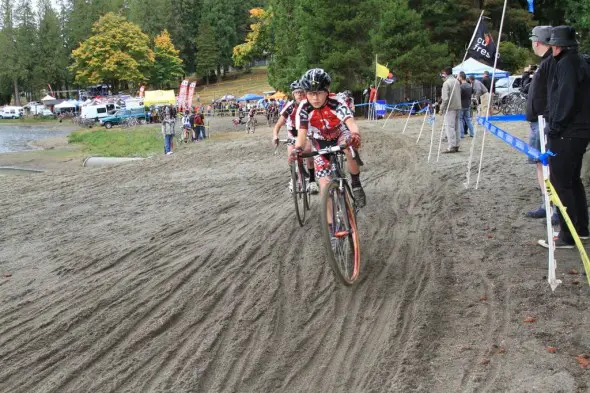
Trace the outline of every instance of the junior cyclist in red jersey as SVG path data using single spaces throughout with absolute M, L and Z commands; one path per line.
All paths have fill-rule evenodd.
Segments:
M 292 157 L 292 153 L 298 133 L 296 126 L 296 117 L 297 109 L 301 101 L 305 100 L 305 92 L 302 88 L 300 83 L 298 80 L 291 83 L 290 87 L 294 98 L 285 105 L 280 114 L 281 115 L 273 130 L 273 142 L 277 147 L 279 143 L 279 132 L 281 127 L 286 123 L 287 133 L 288 157 L 289 166 L 291 163 Z M 313 194 L 317 194 L 319 191 L 317 184 L 315 182 L 315 175 L 313 158 L 308 158 L 306 159 L 309 176 L 309 184 L 308 182 L 309 191 Z M 307 139 L 305 151 L 311 151 L 311 143 Z M 290 183 L 290 188 L 292 192 L 292 186 Z
M 357 149 L 360 147 L 361 141 L 359 130 L 351 110 L 346 104 L 331 96 L 329 91 L 331 80 L 330 76 L 322 69 L 316 68 L 306 72 L 301 80 L 301 85 L 306 93 L 306 100 L 302 101 L 298 108 L 296 117 L 298 133 L 294 149 L 301 150 L 306 147 L 306 137 L 309 136 L 316 150 L 345 143 Z M 360 181 L 360 167 L 352 157 L 351 152 L 347 149 L 346 153 L 348 169 L 351 176 L 352 191 L 358 207 L 363 207 L 366 203 L 366 197 Z M 314 156 L 315 174 L 318 179 L 322 190 L 328 182 L 328 177 L 331 173 L 330 160 L 323 156 Z

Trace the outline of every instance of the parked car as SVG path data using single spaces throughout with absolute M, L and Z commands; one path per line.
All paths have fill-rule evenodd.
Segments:
M 16 119 L 20 118 L 23 114 L 23 109 L 22 107 L 10 106 L 6 106 L 0 109 L 0 118 L 5 119 Z
M 522 80 L 521 76 L 509 76 L 509 77 L 496 80 L 495 87 L 495 91 L 498 95 L 501 100 L 508 95 L 512 93 L 520 91 L 520 89 L 522 84 Z
M 100 124 L 106 128 L 109 129 L 116 125 L 121 124 L 126 119 L 134 117 L 141 123 L 144 123 L 146 120 L 146 115 L 145 110 L 142 106 L 141 108 L 129 109 L 121 109 L 115 112 L 113 115 L 105 117 L 99 120 Z

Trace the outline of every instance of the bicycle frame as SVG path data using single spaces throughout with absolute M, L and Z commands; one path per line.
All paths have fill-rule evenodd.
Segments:
M 331 182 L 338 182 L 339 191 L 343 192 L 346 186 L 350 192 L 350 188 L 343 172 L 343 164 L 341 158 L 345 153 L 346 148 L 351 150 L 352 157 L 356 159 L 356 155 L 354 149 L 346 145 L 338 145 L 306 153 L 301 154 L 302 158 L 312 157 L 318 155 L 330 155 L 330 163 L 332 167 L 332 175 L 330 179 Z M 353 199 L 353 204 L 355 212 L 359 212 L 351 191 L 350 194 Z

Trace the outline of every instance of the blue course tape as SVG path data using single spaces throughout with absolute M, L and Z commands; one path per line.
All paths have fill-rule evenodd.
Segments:
M 393 109 L 394 107 L 401 106 L 407 106 L 415 104 L 418 104 L 426 102 L 430 102 L 430 100 L 428 99 L 423 99 L 425 100 L 415 101 L 405 102 L 394 104 L 394 106 L 384 105 L 387 107 L 385 108 Z M 370 103 L 356 104 L 355 103 L 355 107 L 366 106 L 374 105 L 373 104 L 371 101 Z
M 490 116 L 487 122 L 484 117 L 478 117 L 477 120 L 479 124 L 483 126 L 491 133 L 517 150 L 531 158 L 540 161 L 544 166 L 548 165 L 548 160 L 549 156 L 554 156 L 556 155 L 549 150 L 543 154 L 538 150 L 520 139 L 497 127 L 490 122 L 491 117 Z M 514 118 L 514 116 L 497 116 L 501 118 L 508 117 Z M 510 121 L 517 121 L 515 120 L 507 120 Z
M 506 115 L 490 116 L 488 117 L 488 121 L 493 122 L 505 122 L 522 121 L 526 121 L 526 116 L 523 114 L 519 114 L 517 115 Z

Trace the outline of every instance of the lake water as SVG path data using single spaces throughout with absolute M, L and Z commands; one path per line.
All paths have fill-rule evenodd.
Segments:
M 29 124 L 25 125 L 15 124 L 2 124 L 2 120 L 0 120 L 0 153 L 34 150 L 33 146 L 30 146 L 30 142 L 46 138 L 63 136 L 67 135 L 72 131 L 61 125 L 41 125 Z

